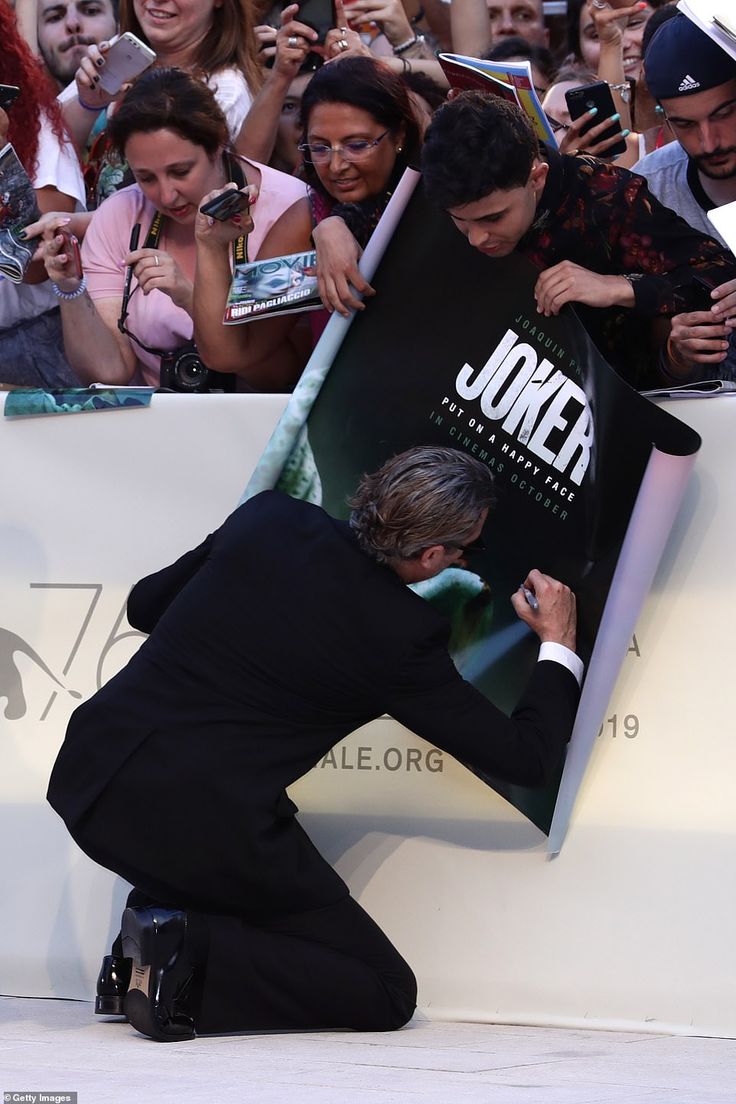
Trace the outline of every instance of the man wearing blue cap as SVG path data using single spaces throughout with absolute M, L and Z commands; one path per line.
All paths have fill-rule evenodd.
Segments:
M 651 191 L 664 204 L 682 216 L 693 227 L 723 242 L 706 216 L 714 208 L 736 200 L 736 60 L 680 12 L 660 26 L 647 47 L 643 67 L 650 92 L 661 106 L 676 141 L 652 152 L 636 163 L 633 170 L 646 178 Z M 704 309 L 679 315 L 672 319 L 669 365 L 671 374 L 683 380 L 711 375 L 736 380 L 736 281 L 726 282 L 715 293 L 710 313 L 704 291 Z

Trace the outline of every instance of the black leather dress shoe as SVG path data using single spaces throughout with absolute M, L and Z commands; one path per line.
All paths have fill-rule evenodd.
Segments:
M 195 973 L 202 963 L 197 958 L 186 912 L 161 907 L 126 908 L 122 918 L 122 944 L 125 957 L 132 960 L 131 978 L 124 1005 L 129 1022 L 140 1032 L 159 1041 L 176 1041 L 193 1038 L 195 1033 Z
M 124 999 L 130 983 L 132 963 L 130 959 L 112 955 L 108 955 L 103 958 L 101 970 L 97 980 L 95 1007 L 95 1014 L 110 1016 L 124 1016 Z

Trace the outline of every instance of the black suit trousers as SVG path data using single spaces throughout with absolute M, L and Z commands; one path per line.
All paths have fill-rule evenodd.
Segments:
M 253 899 L 244 859 L 237 802 L 216 809 L 211 801 L 197 802 L 196 795 L 203 778 L 191 764 L 192 778 L 182 777 L 182 763 L 170 770 L 176 751 L 170 735 L 152 734 L 128 760 L 81 821 L 70 829 L 78 845 L 94 860 L 135 885 L 128 905 L 157 904 L 189 910 L 208 950 L 202 976 L 201 1003 L 195 1022 L 198 1033 L 261 1030 L 350 1028 L 371 1031 L 396 1029 L 411 1019 L 416 1000 L 416 981 L 410 968 L 377 925 L 346 892 L 308 911 L 275 910 Z

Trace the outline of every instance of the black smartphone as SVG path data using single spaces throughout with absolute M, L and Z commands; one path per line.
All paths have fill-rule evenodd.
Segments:
M 334 0 L 302 0 L 299 5 L 299 11 L 295 17 L 295 21 L 303 23 L 318 32 L 318 43 L 323 44 L 327 33 L 330 29 L 336 27 L 336 18 Z M 282 4 L 274 6 L 269 22 L 276 27 L 280 27 L 280 19 L 281 11 L 295 0 L 284 0 Z
M 571 119 L 575 121 L 594 107 L 597 108 L 597 114 L 580 132 L 581 136 L 585 134 L 592 128 L 615 114 L 616 109 L 609 85 L 603 81 L 597 82 L 568 90 L 565 95 Z M 603 155 L 607 158 L 620 156 L 627 151 L 626 140 L 622 137 L 620 141 L 606 149 Z M 596 142 L 601 142 L 622 132 L 620 121 L 617 121 L 601 134 Z
M 198 209 L 201 213 L 224 222 L 249 208 L 251 203 L 251 196 L 241 191 L 229 189 L 220 195 L 209 201 Z
M 0 108 L 6 111 L 10 108 L 20 93 L 20 88 L 16 86 L 0 84 Z
M 702 274 L 697 274 L 693 273 L 693 282 L 695 295 L 693 300 L 693 304 L 687 309 L 690 311 L 710 311 L 716 304 L 716 300 L 711 299 L 711 293 L 719 284 L 713 277 Z

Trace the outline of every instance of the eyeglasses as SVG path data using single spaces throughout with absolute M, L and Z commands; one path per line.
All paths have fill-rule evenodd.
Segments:
M 334 147 L 326 144 L 305 142 L 298 145 L 299 151 L 304 155 L 304 159 L 316 164 L 323 164 L 329 162 L 334 154 L 340 154 L 348 162 L 360 161 L 366 157 L 374 147 L 376 147 L 389 132 L 388 129 L 373 140 L 363 139 L 357 139 L 351 140 Z
M 456 550 L 460 552 L 464 555 L 469 552 L 481 552 L 486 551 L 486 545 L 483 539 L 480 537 L 469 543 L 464 545 L 453 543 L 446 544 L 445 548 Z
M 547 114 L 547 119 L 554 134 L 562 131 L 566 131 L 570 129 L 570 125 L 559 121 L 555 119 L 551 116 Z

